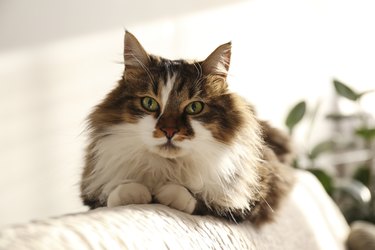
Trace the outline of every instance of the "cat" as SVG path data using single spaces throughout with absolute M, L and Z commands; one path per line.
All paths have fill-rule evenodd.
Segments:
M 124 42 L 124 56 L 125 68 L 121 79 L 117 85 L 93 111 L 88 118 L 89 141 L 86 152 L 85 165 L 81 182 L 81 196 L 83 203 L 92 209 L 105 206 L 112 207 L 130 204 L 160 203 L 189 214 L 218 216 L 236 222 L 248 220 L 259 226 L 274 217 L 274 211 L 290 188 L 292 181 L 292 174 L 287 166 L 292 152 L 289 138 L 282 132 L 257 118 L 253 107 L 242 98 L 228 89 L 227 78 L 231 54 L 231 42 L 221 45 L 203 61 L 170 60 L 147 53 L 134 35 L 126 31 Z

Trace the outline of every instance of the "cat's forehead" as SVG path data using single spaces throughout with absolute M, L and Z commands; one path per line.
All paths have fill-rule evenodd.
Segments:
M 141 67 L 132 68 L 128 72 L 126 80 L 129 84 L 128 92 L 129 91 L 141 96 L 148 95 L 165 100 L 170 97 L 175 98 L 181 101 L 196 98 L 202 98 L 207 88 L 205 81 L 205 77 L 202 70 L 201 62 L 182 60 L 171 60 L 149 54 L 149 62 Z M 127 72 L 125 68 L 125 73 Z
M 190 97 L 194 96 L 199 90 L 196 83 L 202 76 L 202 72 L 199 63 L 195 62 L 191 62 L 184 60 L 171 60 L 159 57 L 151 56 L 151 62 L 148 66 L 148 69 L 154 82 L 151 86 L 153 91 L 156 95 L 156 96 L 160 95 L 163 89 L 168 88 L 170 92 L 175 92 L 181 97 L 183 96 Z M 145 77 L 149 77 L 144 70 Z
M 149 67 L 152 71 L 157 72 L 161 74 L 175 75 L 188 76 L 195 76 L 195 77 L 200 74 L 201 74 L 200 65 L 199 63 L 193 61 L 181 60 L 172 60 L 160 57 L 152 56 L 151 57 L 151 62 Z

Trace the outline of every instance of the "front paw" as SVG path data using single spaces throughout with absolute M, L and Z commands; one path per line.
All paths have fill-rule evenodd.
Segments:
M 152 198 L 150 193 L 147 187 L 142 184 L 133 182 L 135 183 L 130 183 L 122 184 L 118 186 L 112 191 L 108 197 L 107 201 L 107 205 L 108 207 L 112 207 L 131 204 L 146 204 L 151 202 Z
M 195 209 L 197 201 L 196 200 L 188 190 L 184 187 L 180 185 L 170 183 L 163 186 L 156 190 L 155 195 L 156 200 L 160 203 L 189 214 L 193 213 Z

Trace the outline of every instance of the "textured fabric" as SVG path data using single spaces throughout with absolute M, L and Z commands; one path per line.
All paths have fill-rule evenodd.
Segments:
M 191 216 L 161 205 L 133 205 L 115 208 L 103 208 L 79 214 L 66 215 L 61 217 L 9 227 L 0 231 L 0 249 L 36 249 L 40 250 L 47 249 L 186 249 L 285 249 L 289 250 L 298 249 L 308 250 L 323 249 L 345 249 L 344 245 L 349 229 L 341 214 L 322 188 L 318 181 L 310 174 L 298 170 L 297 175 L 297 182 L 292 191 L 278 211 L 274 222 L 265 225 L 259 228 L 255 228 L 248 222 L 236 224 L 208 216 Z

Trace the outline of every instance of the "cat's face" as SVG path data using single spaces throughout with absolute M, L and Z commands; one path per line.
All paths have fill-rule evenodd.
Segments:
M 151 152 L 167 158 L 175 158 L 192 153 L 199 148 L 207 146 L 211 143 L 220 143 L 229 144 L 242 123 L 241 113 L 236 106 L 236 99 L 227 91 L 226 76 L 229 65 L 230 55 L 230 44 L 225 44 L 216 49 L 204 62 L 194 62 L 190 63 L 182 60 L 169 60 L 147 54 L 133 35 L 127 33 L 125 39 L 125 69 L 123 78 L 116 89 L 110 93 L 106 99 L 91 116 L 91 120 L 103 129 L 112 125 L 124 124 L 124 129 L 132 127 L 131 132 L 137 134 L 131 138 L 138 138 L 133 143 L 141 145 Z

